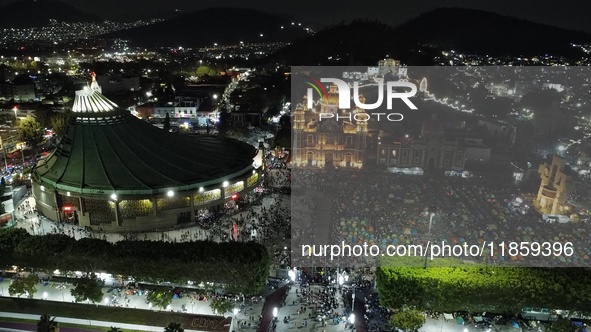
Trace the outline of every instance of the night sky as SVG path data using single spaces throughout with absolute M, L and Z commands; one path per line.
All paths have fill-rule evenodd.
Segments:
M 118 19 L 131 15 L 149 17 L 156 13 L 171 12 L 176 8 L 186 12 L 212 7 L 242 7 L 253 8 L 276 14 L 287 14 L 315 27 L 321 27 L 325 25 L 360 18 L 376 19 L 393 26 L 400 24 L 422 13 L 438 7 L 458 7 L 479 9 L 574 30 L 581 30 L 591 33 L 591 21 L 587 18 L 591 10 L 591 1 L 584 0 L 478 0 L 316 0 L 129 0 L 60 0 L 82 10 L 105 18 Z M 15 0 L 0 0 L 1 5 Z

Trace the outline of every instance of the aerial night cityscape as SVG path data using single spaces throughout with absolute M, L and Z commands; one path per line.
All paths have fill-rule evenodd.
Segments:
M 83 332 L 98 331 L 425 332 L 586 332 L 591 320 L 591 38 L 590 3 L 580 0 L 561 2 L 545 0 L 415 0 L 290 0 L 271 2 L 264 0 L 118 0 L 0 0 L 0 307 L 0 331 Z

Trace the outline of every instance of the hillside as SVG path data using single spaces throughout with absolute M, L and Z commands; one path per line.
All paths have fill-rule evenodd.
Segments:
M 47 26 L 51 18 L 58 21 L 69 22 L 102 22 L 103 20 L 99 17 L 82 12 L 76 8 L 56 0 L 20 0 L 0 7 L 0 29 L 7 28 L 21 28 Z
M 431 65 L 434 54 L 425 48 L 419 51 L 418 44 L 405 36 L 397 34 L 393 28 L 379 22 L 364 20 L 358 20 L 350 23 L 333 26 L 320 31 L 315 35 L 299 41 L 287 47 L 280 50 L 266 59 L 266 61 L 294 65 L 376 65 L 377 61 L 388 56 L 400 59 L 404 59 L 408 65 Z
M 220 45 L 235 44 L 241 41 L 246 43 L 257 42 L 263 42 L 290 41 L 307 36 L 306 32 L 300 27 L 290 25 L 291 21 L 281 17 L 249 9 L 221 8 L 211 8 L 183 15 L 152 25 L 112 33 L 102 36 L 107 39 L 118 38 L 131 40 L 134 44 L 142 46 L 171 46 L 176 47 L 181 46 L 190 47 L 212 45 L 216 42 Z
M 467 53 L 472 53 L 498 55 L 523 55 L 558 54 L 566 56 L 575 56 L 580 53 L 569 45 L 572 43 L 591 43 L 591 36 L 585 33 L 567 30 L 555 27 L 497 14 L 470 9 L 450 8 L 441 8 L 424 14 L 402 25 L 395 28 L 395 32 L 400 35 L 406 36 L 418 42 L 431 45 L 437 48 L 452 49 Z
M 443 50 L 454 50 L 466 53 L 502 56 L 538 55 L 549 54 L 570 57 L 579 57 L 583 55 L 579 50 L 572 47 L 570 43 L 591 43 L 591 36 L 585 33 L 567 30 L 491 13 L 468 9 L 444 8 L 426 13 L 400 26 L 394 28 L 374 21 L 360 20 L 327 28 L 312 36 L 283 49 L 270 56 L 266 61 L 295 65 L 375 65 L 378 60 L 387 56 L 403 60 L 407 65 L 433 65 L 433 58 Z

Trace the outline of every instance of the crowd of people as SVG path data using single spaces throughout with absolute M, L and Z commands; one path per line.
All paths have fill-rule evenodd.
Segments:
M 550 261 L 551 265 L 569 264 L 574 265 L 587 265 L 591 253 L 587 249 L 591 241 L 591 233 L 576 223 L 564 224 L 549 224 L 543 222 L 540 214 L 533 208 L 527 211 L 514 209 L 510 203 L 522 194 L 514 184 L 478 177 L 470 178 L 448 177 L 432 175 L 414 176 L 374 172 L 333 170 L 339 178 L 338 189 L 333 194 L 333 243 L 365 244 L 392 245 L 424 243 L 426 239 L 453 244 L 473 244 L 509 242 L 573 242 L 575 250 L 571 256 L 561 255 Z M 500 247 L 495 246 L 485 259 L 495 263 L 509 260 L 534 261 L 532 257 L 509 256 L 507 249 L 502 257 Z M 541 257 L 547 261 L 549 257 Z

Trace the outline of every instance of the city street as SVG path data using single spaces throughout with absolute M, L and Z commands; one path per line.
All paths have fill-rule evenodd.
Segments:
M 146 309 L 161 310 L 158 308 L 152 308 L 146 301 L 146 295 L 131 295 L 125 296 L 124 292 L 119 292 L 111 286 L 103 287 L 103 301 L 97 305 L 119 306 L 140 309 Z M 74 298 L 72 297 L 70 292 L 73 288 L 72 284 L 48 282 L 46 286 L 42 283 L 37 284 L 37 291 L 32 298 L 36 299 L 63 302 L 74 302 Z M 209 306 L 208 302 L 192 300 L 186 297 L 173 299 L 171 304 L 169 310 L 178 311 L 182 311 L 182 306 L 185 305 L 186 313 L 193 314 L 213 315 L 213 312 Z M 11 281 L 5 278 L 0 284 L 0 295 L 6 297 L 10 296 L 8 291 Z M 128 298 L 129 302 L 125 303 Z

